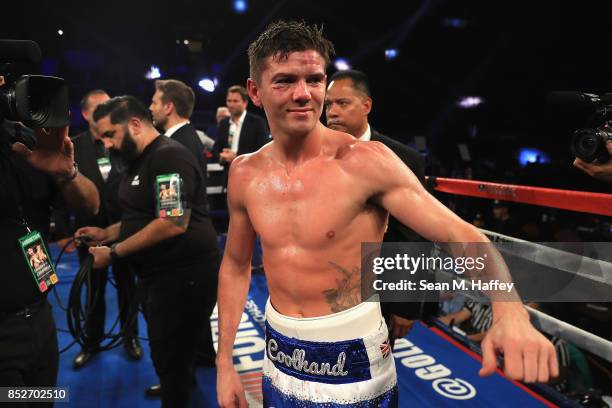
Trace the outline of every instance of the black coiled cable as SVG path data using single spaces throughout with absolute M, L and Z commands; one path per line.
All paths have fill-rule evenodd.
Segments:
M 81 265 L 71 287 L 68 300 L 68 305 L 64 307 L 58 294 L 54 286 L 53 290 L 57 301 L 61 309 L 66 311 L 67 318 L 68 330 L 74 340 L 60 351 L 61 354 L 66 351 L 76 343 L 80 344 L 82 348 L 93 343 L 87 333 L 87 322 L 100 295 L 99 291 L 95 290 L 92 284 L 92 276 L 93 256 L 88 255 Z M 134 325 L 137 318 L 137 313 L 138 303 L 136 297 L 128 304 L 123 304 L 119 305 L 119 313 L 108 333 L 104 333 L 99 345 L 98 350 L 102 351 L 112 349 L 117 347 L 123 343 L 124 334 Z M 125 307 L 129 308 L 129 320 L 123 328 L 115 333 L 116 328 L 120 320 L 121 312 Z M 74 240 L 70 240 L 61 250 L 55 262 L 56 268 L 59 263 L 66 249 Z

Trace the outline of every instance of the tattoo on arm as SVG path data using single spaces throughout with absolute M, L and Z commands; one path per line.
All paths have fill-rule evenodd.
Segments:
M 361 303 L 360 267 L 355 267 L 350 271 L 335 263 L 330 261 L 329 263 L 337 270 L 341 273 L 341 277 L 336 279 L 336 287 L 324 290 L 323 293 L 333 313 L 342 311 Z

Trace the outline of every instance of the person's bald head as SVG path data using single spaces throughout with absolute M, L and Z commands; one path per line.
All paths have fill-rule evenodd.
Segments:
M 216 115 L 216 123 L 219 124 L 223 119 L 228 117 L 232 115 L 231 114 L 227 106 L 221 106 L 217 108 Z

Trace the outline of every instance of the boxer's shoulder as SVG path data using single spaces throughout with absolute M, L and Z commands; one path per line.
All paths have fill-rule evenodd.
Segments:
M 269 152 L 270 149 L 267 145 L 255 152 L 241 155 L 233 160 L 230 167 L 230 177 L 235 178 L 250 177 L 264 170 L 269 160 L 270 153 Z
M 378 174 L 385 177 L 389 177 L 392 173 L 390 166 L 394 160 L 394 155 L 390 149 L 382 143 L 374 141 L 363 141 L 355 140 L 350 143 L 346 143 L 339 146 L 335 158 L 348 174 L 352 174 L 361 178 L 365 173 L 372 177 Z

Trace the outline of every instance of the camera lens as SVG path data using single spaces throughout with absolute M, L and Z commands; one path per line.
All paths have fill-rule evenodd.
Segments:
M 594 139 L 589 135 L 588 135 L 580 139 L 581 150 L 582 149 L 586 151 L 591 150 L 596 144 Z
M 572 152 L 575 156 L 588 163 L 596 161 L 602 163 L 606 162 L 609 158 L 605 145 L 610 133 L 609 129 L 601 128 L 594 129 L 590 128 L 575 131 L 572 140 L 571 148 Z

